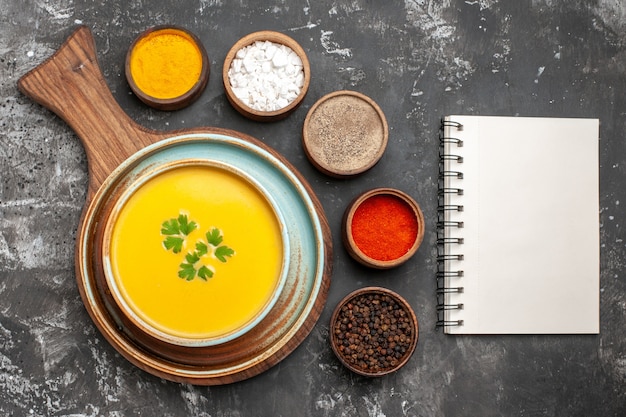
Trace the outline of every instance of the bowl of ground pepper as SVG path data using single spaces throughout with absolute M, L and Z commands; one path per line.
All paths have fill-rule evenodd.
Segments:
M 180 109 L 189 105 L 199 97 L 207 85 L 209 76 L 209 62 L 207 53 L 199 38 L 189 31 L 183 28 L 175 26 L 155 26 L 141 33 L 134 41 L 127 52 L 125 66 L 125 74 L 129 85 L 134 94 L 144 103 L 156 109 L 167 111 Z
M 415 254 L 423 239 L 425 226 L 423 214 L 420 207 L 415 200 L 403 191 L 392 188 L 374 188 L 359 195 L 349 204 L 344 213 L 342 224 L 342 239 L 346 249 L 353 259 L 364 265 L 378 269 L 386 269 L 395 267 L 407 261 Z
M 408 362 L 416 347 L 418 339 L 418 323 L 416 315 L 406 300 L 396 293 L 388 289 L 380 287 L 365 287 L 349 294 L 340 301 L 332 315 L 330 325 L 330 339 L 332 350 L 344 366 L 356 373 L 364 376 L 379 377 L 396 371 Z
M 308 159 L 318 170 L 330 176 L 338 178 L 349 178 L 361 174 L 376 165 L 383 155 L 388 141 L 388 125 L 385 115 L 376 102 L 369 97 L 359 92 L 347 90 L 341 90 L 329 93 L 319 99 L 310 109 L 303 124 L 302 135 L 303 148 Z

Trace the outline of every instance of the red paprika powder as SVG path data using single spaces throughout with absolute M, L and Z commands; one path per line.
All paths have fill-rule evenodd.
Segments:
M 352 238 L 360 250 L 369 257 L 379 261 L 388 261 L 397 259 L 404 255 L 411 249 L 418 235 L 418 223 L 412 207 L 400 198 L 393 195 L 380 194 L 369 197 L 361 203 L 354 213 L 351 225 Z

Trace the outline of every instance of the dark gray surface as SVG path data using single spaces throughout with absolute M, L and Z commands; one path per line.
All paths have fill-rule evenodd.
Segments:
M 626 2 L 610 0 L 584 1 L 390 1 L 342 0 L 261 2 L 249 0 L 109 1 L 0 1 L 0 414 L 11 416 L 333 416 L 626 416 L 626 253 L 622 221 L 626 221 L 625 77 L 626 65 Z M 77 138 L 60 119 L 17 92 L 16 79 L 52 54 L 79 23 L 87 24 L 94 32 L 105 79 L 124 110 L 141 125 L 162 130 L 198 126 L 228 127 L 254 136 L 278 150 L 303 173 L 321 200 L 332 228 L 335 250 L 333 279 L 326 308 L 312 333 L 296 351 L 272 369 L 251 379 L 228 386 L 200 387 L 166 382 L 143 372 L 122 358 L 98 333 L 84 309 L 74 281 L 74 241 L 87 184 L 85 154 Z M 600 118 L 601 334 L 577 336 L 447 336 L 435 330 L 435 236 L 438 120 L 448 113 L 537 116 L 592 117 Z M 360 378 L 341 367 L 328 345 L 328 322 L 333 306 L 349 291 L 370 284 L 392 288 L 409 300 L 420 321 L 420 340 L 413 358 L 400 372 L 380 379 Z M 221 83 L 222 58 L 239 37 L 262 28 L 283 31 L 297 40 L 307 51 L 313 73 L 310 91 L 302 107 L 284 121 L 263 125 L 243 118 L 227 103 Z M 353 89 L 374 98 L 386 114 L 390 129 L 389 147 L 378 165 L 358 178 L 338 181 L 320 174 L 308 163 L 301 147 L 300 132 L 306 112 L 320 96 L 338 89 Z M 131 95 L 122 73 L 126 48 L 140 31 L 155 24 L 180 24 L 195 32 L 205 44 L 212 66 L 210 82 L 203 96 L 189 108 L 171 113 L 152 111 Z M 359 266 L 346 255 L 339 238 L 340 219 L 349 200 L 361 191 L 377 186 L 392 186 L 410 193 L 421 205 L 429 226 L 422 247 L 410 262 L 392 271 L 372 271 Z M 537 236 L 537 244 L 550 237 Z

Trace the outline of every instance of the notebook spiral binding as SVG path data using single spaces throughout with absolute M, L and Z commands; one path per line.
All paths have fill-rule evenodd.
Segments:
M 463 270 L 448 270 L 445 265 L 451 261 L 463 261 L 463 254 L 449 254 L 446 249 L 452 246 L 462 245 L 464 241 L 462 237 L 448 237 L 446 231 L 452 228 L 458 229 L 463 228 L 463 221 L 452 221 L 448 219 L 448 212 L 463 212 L 463 204 L 451 204 L 446 201 L 449 195 L 463 195 L 463 189 L 458 187 L 447 187 L 448 178 L 463 179 L 463 172 L 449 169 L 450 162 L 462 163 L 464 158 L 449 151 L 455 147 L 463 147 L 463 141 L 446 133 L 455 129 L 459 131 L 463 130 L 463 125 L 453 121 L 442 119 L 439 132 L 439 162 L 437 228 L 437 316 L 436 327 L 459 326 L 463 324 L 463 320 L 447 320 L 447 312 L 454 310 L 463 310 L 463 303 L 446 303 L 446 294 L 456 294 L 463 293 L 464 286 L 450 286 L 450 280 L 463 277 Z

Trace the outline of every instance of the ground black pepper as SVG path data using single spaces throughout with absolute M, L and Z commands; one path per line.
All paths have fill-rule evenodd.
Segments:
M 379 373 L 384 372 L 399 365 L 410 352 L 411 344 L 415 335 L 410 316 L 401 304 L 396 301 L 393 297 L 383 293 L 366 293 L 357 295 L 341 306 L 331 329 L 331 336 L 338 355 L 348 364 L 366 373 Z
M 306 153 L 309 158 L 317 167 L 331 175 L 350 176 L 360 173 L 374 165 L 381 157 L 387 144 L 388 138 L 388 127 L 386 119 L 382 111 L 372 99 L 357 92 L 341 90 L 331 93 L 321 98 L 311 109 L 307 115 L 303 129 L 303 142 Z

